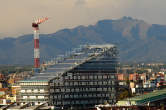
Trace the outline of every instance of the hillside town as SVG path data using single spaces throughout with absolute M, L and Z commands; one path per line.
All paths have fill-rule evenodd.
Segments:
M 24 72 L 10 73 L 8 75 L 1 73 L 0 74 L 0 103 L 1 107 L 3 105 L 8 105 L 12 103 L 17 102 L 17 96 L 19 93 L 20 87 L 18 83 L 18 81 L 22 80 L 31 76 L 32 74 L 32 72 L 30 71 L 22 71 Z
M 0 0 L 0 14 L 1 12 L 0 23 L 0 106 L 0 110 L 166 110 L 166 24 L 165 20 L 166 0 L 34 0 Z
M 132 64 L 128 65 L 124 64 L 120 64 L 119 69 L 118 67 L 118 72 L 116 75 L 116 76 L 118 80 L 118 90 L 119 92 L 118 100 L 122 100 L 129 97 L 138 96 L 142 94 L 146 94 L 152 92 L 156 90 L 160 90 L 161 89 L 166 88 L 166 65 L 161 63 L 152 63 L 146 64 L 143 63 L 139 64 Z M 0 74 L 0 105 L 1 107 L 7 105 L 9 105 L 13 103 L 16 103 L 19 99 L 20 86 L 18 82 L 24 79 L 31 77 L 33 74 L 33 72 L 31 71 L 24 71 L 12 73 L 2 73 L 4 72 L 3 70 Z

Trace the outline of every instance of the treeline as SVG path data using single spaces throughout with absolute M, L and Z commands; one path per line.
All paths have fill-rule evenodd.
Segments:
M 8 66 L 0 66 L 0 73 L 8 75 L 7 74 L 15 73 L 19 73 L 25 71 L 31 71 L 33 67 L 32 65 L 24 66 L 10 66 L 6 65 Z

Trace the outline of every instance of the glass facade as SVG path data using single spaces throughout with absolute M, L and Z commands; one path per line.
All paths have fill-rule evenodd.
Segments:
M 63 78 L 59 79 L 56 79 L 51 81 L 50 88 L 50 97 L 49 102 L 53 105 L 60 108 L 75 108 L 80 109 L 90 107 L 94 107 L 95 105 L 108 103 L 111 104 L 115 104 L 116 100 L 116 90 L 117 84 L 116 75 L 114 75 L 118 72 L 116 71 L 117 67 L 117 57 L 118 53 L 116 47 L 115 47 L 107 49 L 103 48 L 93 48 L 93 51 L 98 51 L 99 54 L 76 67 L 69 71 L 68 71 L 61 76 Z
M 80 109 L 90 107 L 94 107 L 95 105 L 108 103 L 111 104 L 115 104 L 116 100 L 116 95 L 117 79 L 116 77 L 118 60 L 118 53 L 117 48 L 113 45 L 89 45 L 85 46 L 66 57 L 66 56 L 60 60 L 56 61 L 55 64 L 50 66 L 43 72 L 35 75 L 29 79 L 20 82 L 21 90 L 19 95 L 20 97 L 20 102 L 25 104 L 26 103 L 34 103 L 41 104 L 47 102 L 52 106 L 58 107 L 59 109 L 66 108 L 66 109 L 73 108 Z

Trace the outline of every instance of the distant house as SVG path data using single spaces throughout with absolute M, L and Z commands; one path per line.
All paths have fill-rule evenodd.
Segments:
M 137 81 L 139 78 L 139 74 L 135 73 L 131 74 L 129 74 L 129 80 L 132 81 Z
M 117 75 L 117 79 L 120 81 L 125 81 L 127 78 L 126 74 L 120 73 L 118 74 Z

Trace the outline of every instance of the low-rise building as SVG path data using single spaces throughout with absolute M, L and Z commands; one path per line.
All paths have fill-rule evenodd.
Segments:
M 139 79 L 139 74 L 137 73 L 131 73 L 133 74 L 129 74 L 129 80 L 132 81 L 138 81 Z
M 117 75 L 118 81 L 126 81 L 128 76 L 127 74 L 122 73 L 118 73 Z

